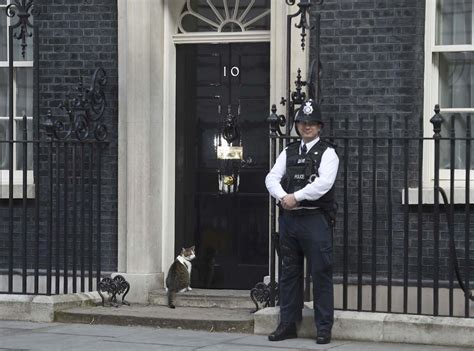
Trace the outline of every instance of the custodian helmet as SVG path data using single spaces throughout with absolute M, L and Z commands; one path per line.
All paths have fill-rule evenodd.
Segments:
M 301 105 L 300 109 L 297 112 L 295 118 L 295 122 L 315 122 L 320 123 L 323 128 L 324 124 L 322 118 L 321 111 L 319 105 L 311 99 L 309 99 Z

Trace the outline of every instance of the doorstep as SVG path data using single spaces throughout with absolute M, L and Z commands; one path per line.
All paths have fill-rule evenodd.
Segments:
M 248 333 L 253 334 L 254 330 L 254 317 L 251 309 L 235 309 L 213 308 L 191 307 L 178 307 L 171 309 L 165 306 L 149 305 L 139 305 L 125 306 L 116 307 L 101 307 L 103 306 L 76 308 L 55 312 L 55 322 L 74 323 L 97 324 L 105 324 L 125 326 L 146 326 L 164 328 L 169 328 L 226 332 L 231 332 Z

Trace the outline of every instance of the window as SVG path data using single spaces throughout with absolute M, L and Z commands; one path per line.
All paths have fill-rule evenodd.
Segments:
M 237 32 L 270 30 L 270 0 L 188 0 L 182 13 L 179 19 L 179 27 L 180 33 L 195 32 Z
M 25 53 L 25 57 L 22 56 L 21 49 L 21 42 L 13 38 L 14 46 L 13 97 L 14 121 L 13 140 L 23 140 L 24 128 L 23 115 L 26 115 L 27 119 L 26 127 L 28 140 L 33 138 L 33 58 L 32 60 L 33 52 L 32 41 L 30 37 L 27 41 L 28 46 Z M 0 141 L 10 140 L 9 129 L 9 61 L 8 52 L 9 47 L 8 28 L 11 22 L 16 23 L 18 18 L 11 19 L 5 15 L 5 9 L 10 1 L 0 0 Z M 10 167 L 9 160 L 10 145 L 4 142 L 0 144 L 0 184 L 8 184 L 9 180 L 9 171 Z M 21 184 L 23 177 L 23 145 L 15 143 L 13 151 L 14 155 L 13 161 L 14 177 L 14 184 Z M 32 183 L 33 179 L 32 175 L 33 165 L 33 147 L 28 143 L 27 157 L 28 183 Z
M 433 129 L 429 121 L 435 104 L 439 103 L 442 115 L 445 119 L 441 133 L 443 137 L 449 137 L 451 130 L 451 119 L 454 119 L 454 129 L 456 136 L 462 138 L 466 136 L 467 116 L 472 114 L 472 123 L 474 127 L 474 66 L 473 13 L 474 0 L 426 0 L 425 57 L 425 103 L 424 108 L 427 119 L 425 126 L 425 136 L 433 136 Z M 455 178 L 457 187 L 464 187 L 466 163 L 466 141 L 456 141 L 455 150 Z M 440 176 L 440 181 L 448 181 L 450 177 L 450 141 L 441 141 Z M 430 144 L 424 158 L 427 160 L 425 173 L 432 181 L 434 177 L 434 152 L 433 143 Z M 474 143 L 472 143 L 470 168 L 474 170 Z

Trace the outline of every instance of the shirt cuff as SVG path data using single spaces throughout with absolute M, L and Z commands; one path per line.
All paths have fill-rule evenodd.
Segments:
M 301 201 L 305 200 L 304 197 L 304 195 L 302 189 L 300 190 L 295 192 L 294 195 L 295 199 L 297 202 L 301 202 Z
M 287 195 L 287 194 L 282 188 L 280 191 L 276 191 L 276 195 L 275 193 L 277 200 L 281 200 L 283 197 Z

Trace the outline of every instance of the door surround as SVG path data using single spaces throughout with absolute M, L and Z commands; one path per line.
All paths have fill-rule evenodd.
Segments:
M 170 264 L 174 260 L 175 150 L 176 52 L 175 45 L 187 40 L 196 42 L 237 41 L 270 41 L 270 102 L 278 104 L 287 89 L 285 80 L 286 74 L 286 37 L 286 17 L 288 12 L 293 13 L 298 9 L 289 7 L 281 0 L 271 0 L 271 30 L 262 37 L 262 33 L 225 33 L 220 35 L 194 34 L 193 38 L 175 35 L 178 27 L 177 22 L 186 0 L 118 0 L 119 111 L 118 224 L 118 272 L 133 274 L 144 283 L 136 286 L 136 301 L 143 301 L 143 292 L 163 283 L 163 276 Z M 293 68 L 306 67 L 308 49 L 304 55 L 296 49 L 292 54 Z M 279 113 L 284 113 L 283 106 L 277 105 Z M 299 39 L 296 35 L 293 41 L 299 47 Z
M 280 54 L 286 50 L 286 45 L 281 38 L 286 38 L 286 18 L 288 7 L 282 0 L 271 0 L 271 29 L 269 33 L 264 31 L 235 33 L 192 33 L 175 35 L 178 27 L 177 22 L 186 0 L 165 0 L 165 7 L 166 15 L 164 19 L 165 27 L 164 41 L 165 45 L 165 58 L 164 63 L 167 68 L 164 79 L 165 85 L 164 116 L 176 116 L 175 109 L 175 96 L 172 92 L 176 91 L 175 79 L 176 75 L 176 51 L 175 46 L 184 43 L 217 43 L 270 41 L 270 101 L 279 102 L 281 97 L 285 95 L 285 82 L 282 78 L 286 76 L 285 69 L 286 56 Z M 166 128 L 165 134 L 169 139 L 166 143 L 168 149 L 164 154 L 167 159 L 164 164 L 168 165 L 165 170 L 166 174 L 162 177 L 165 183 L 163 189 L 167 189 L 167 194 L 163 198 L 165 212 L 162 218 L 167 220 L 163 225 L 164 233 L 167 233 L 166 244 L 163 254 L 163 262 L 165 266 L 174 260 L 174 217 L 175 157 L 174 147 L 175 143 L 174 126 L 174 118 Z

